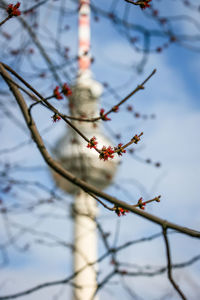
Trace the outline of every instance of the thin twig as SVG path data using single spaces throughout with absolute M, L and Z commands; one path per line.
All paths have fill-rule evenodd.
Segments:
M 178 285 L 175 281 L 172 276 L 172 269 L 171 258 L 170 247 L 167 235 L 167 230 L 163 225 L 163 235 L 165 243 L 166 250 L 167 262 L 167 268 L 168 278 L 171 283 L 172 284 L 174 288 L 183 300 L 187 300 L 187 299 L 183 293 L 180 289 Z
M 11 18 L 10 16 L 7 16 L 4 20 L 0 22 L 0 26 L 1 26 Z

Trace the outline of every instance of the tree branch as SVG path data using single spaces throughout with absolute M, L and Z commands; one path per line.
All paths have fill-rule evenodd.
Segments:
M 172 223 L 153 215 L 143 211 L 116 198 L 100 190 L 88 183 L 76 177 L 70 172 L 65 169 L 56 161 L 52 158 L 48 152 L 38 131 L 35 123 L 29 113 L 28 108 L 24 100 L 24 99 L 19 90 L 8 78 L 10 78 L 9 74 L 7 73 L 2 64 L 0 64 L 0 70 L 1 74 L 13 93 L 24 117 L 26 123 L 31 133 L 32 137 L 38 148 L 45 161 L 48 165 L 51 168 L 55 171 L 60 175 L 87 192 L 88 191 L 116 205 L 124 208 L 130 211 L 135 214 L 140 216 L 154 223 L 166 228 L 170 228 L 175 230 L 179 232 L 193 237 L 200 238 L 200 232 L 192 229 L 188 228 Z
M 167 235 L 167 230 L 164 226 L 163 228 L 163 235 L 165 243 L 166 250 L 167 262 L 167 268 L 168 278 L 171 283 L 172 284 L 174 288 L 183 300 L 187 300 L 185 296 L 181 290 L 180 289 L 178 285 L 175 281 L 172 276 L 172 269 L 171 258 L 170 247 Z

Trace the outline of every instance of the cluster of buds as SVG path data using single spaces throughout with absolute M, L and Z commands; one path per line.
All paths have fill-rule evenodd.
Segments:
M 60 120 L 62 118 L 57 114 L 56 113 L 51 117 L 53 120 L 53 122 L 56 122 Z
M 87 148 L 91 148 L 89 149 L 95 148 L 96 150 L 96 145 L 99 143 L 96 141 L 96 137 L 94 135 L 93 138 L 92 137 L 88 143 Z
M 146 9 L 147 7 L 151 7 L 150 6 L 149 2 L 151 2 L 151 0 L 140 0 L 136 2 L 138 6 L 139 4 L 141 8 L 142 9 Z
M 62 87 L 62 91 L 64 95 L 68 97 L 68 96 L 72 95 L 72 91 L 66 83 L 64 83 Z
M 59 85 L 58 87 L 57 85 L 53 92 L 55 98 L 59 100 L 63 99 L 63 97 L 61 93 L 62 93 L 66 96 L 68 97 L 69 96 L 73 93 L 72 92 L 68 85 L 65 83 L 64 83 L 62 87 L 62 91 L 60 93 L 59 89 Z
M 138 201 L 138 203 L 137 203 L 139 207 L 139 208 L 144 210 L 145 208 L 146 202 L 143 202 L 143 198 L 141 197 Z
M 114 209 L 115 213 L 119 216 L 126 215 L 126 213 L 130 212 L 128 210 L 123 208 L 116 205 L 115 204 Z
M 137 134 L 130 140 L 134 143 L 137 144 L 140 140 L 140 138 L 143 134 L 143 132 L 141 132 L 138 136 Z
M 106 116 L 108 115 L 104 113 L 105 111 L 106 110 L 102 109 L 100 111 L 100 116 L 103 121 L 110 121 L 111 119 Z
M 122 156 L 122 153 L 126 153 L 126 150 L 121 146 L 124 144 L 120 143 L 119 143 L 117 147 L 114 147 L 115 152 L 120 156 Z
M 102 148 L 100 153 L 99 158 L 104 160 L 105 161 L 109 159 L 107 158 L 112 158 L 110 159 L 114 158 L 114 151 L 112 147 L 110 145 L 107 149 L 104 145 L 103 148 Z
M 16 17 L 20 15 L 21 15 L 21 13 L 19 9 L 21 3 L 19 2 L 18 1 L 15 5 L 11 4 L 8 5 L 7 10 L 6 10 L 10 18 L 14 16 L 16 16 Z
M 63 99 L 63 97 L 59 91 L 59 86 L 56 86 L 56 87 L 53 92 L 55 98 L 59 100 Z

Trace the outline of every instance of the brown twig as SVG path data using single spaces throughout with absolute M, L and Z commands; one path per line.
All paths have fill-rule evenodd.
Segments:
M 154 69 L 148 77 L 139 85 L 130 93 L 124 98 L 119 102 L 112 107 L 112 108 L 103 114 L 106 116 L 113 112 L 115 108 L 118 108 L 132 96 L 140 90 L 144 89 L 144 86 L 149 79 L 156 73 L 156 69 Z M 99 117 L 95 117 L 90 119 L 81 119 L 81 121 L 93 122 L 102 119 L 102 118 L 100 115 Z
M 4 20 L 0 22 L 0 26 L 1 26 L 11 18 L 10 16 L 7 16 Z
M 171 283 L 172 284 L 174 288 L 183 300 L 187 300 L 185 296 L 181 290 L 180 289 L 178 285 L 175 281 L 172 276 L 172 269 L 171 258 L 170 247 L 167 235 L 167 230 L 165 226 L 163 226 L 163 235 L 165 243 L 166 250 L 167 262 L 167 268 L 168 278 Z

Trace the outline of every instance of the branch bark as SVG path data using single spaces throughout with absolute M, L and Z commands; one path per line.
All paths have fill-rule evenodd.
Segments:
M 163 235 L 165 243 L 166 250 L 167 264 L 167 268 L 168 278 L 171 283 L 172 284 L 174 288 L 183 300 L 187 300 L 187 299 L 181 290 L 178 285 L 175 281 L 172 276 L 172 269 L 171 258 L 170 247 L 167 235 L 167 229 L 163 227 Z

